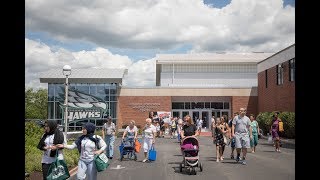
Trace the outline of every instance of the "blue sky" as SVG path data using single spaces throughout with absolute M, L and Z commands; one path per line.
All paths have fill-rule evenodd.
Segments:
M 154 60 L 157 54 L 199 53 L 230 52 L 250 52 L 255 51 L 276 52 L 294 43 L 295 27 L 295 0 L 289 0 L 203 0 L 173 0 L 169 1 L 163 0 L 139 0 L 133 1 L 129 0 L 115 1 L 108 0 L 76 1 L 61 0 L 57 1 L 46 1 L 26 0 L 26 87 L 46 87 L 40 83 L 38 74 L 52 68 L 58 68 L 69 63 L 72 67 L 79 68 L 101 67 L 108 68 L 128 68 L 131 79 L 126 81 L 127 84 L 148 85 L 152 86 L 155 81 L 153 77 L 145 78 L 147 74 L 155 74 Z M 148 73 L 144 69 L 151 69 Z
M 230 4 L 231 0 L 204 0 L 203 2 L 208 5 L 213 5 L 213 7 L 220 8 L 222 8 L 229 4 Z M 284 0 L 283 6 L 290 5 L 294 7 L 295 7 L 295 0 Z

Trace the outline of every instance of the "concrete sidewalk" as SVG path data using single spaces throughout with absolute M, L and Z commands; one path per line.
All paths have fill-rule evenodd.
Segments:
M 282 148 L 287 149 L 295 149 L 295 139 L 293 139 L 281 138 L 282 144 Z M 272 146 L 272 144 L 269 144 L 267 141 L 267 136 L 261 136 L 259 139 L 259 147 L 262 146 Z M 70 176 L 69 180 L 72 180 L 76 178 L 77 168 L 76 166 L 74 169 L 70 170 Z M 165 137 L 163 138 L 156 138 L 158 139 L 157 142 L 160 141 L 172 141 L 172 138 L 171 140 L 170 135 L 165 135 Z M 202 137 L 200 138 L 208 138 L 210 135 L 211 137 L 211 132 L 201 132 L 200 136 Z M 121 138 L 116 138 L 116 140 L 118 143 L 117 145 L 115 143 L 115 151 L 117 151 L 117 149 L 119 142 Z M 140 135 L 138 135 L 138 139 L 142 140 L 142 136 Z

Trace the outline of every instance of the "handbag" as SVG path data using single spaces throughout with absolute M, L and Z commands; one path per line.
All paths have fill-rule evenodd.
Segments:
M 153 145 L 152 145 L 150 150 L 149 151 L 148 159 L 151 161 L 155 161 L 156 159 L 157 154 L 156 150 L 155 150 Z
M 273 142 L 272 136 L 268 134 L 268 143 L 270 144 L 274 143 Z
M 223 135 L 223 138 L 224 144 L 228 144 L 228 140 L 226 136 L 227 135 Z
M 106 157 L 105 153 L 100 153 L 102 154 L 96 154 L 94 157 L 94 161 L 96 168 L 98 172 L 104 171 L 109 165 L 107 155 Z M 99 149 L 100 149 L 99 144 L 100 143 L 96 143 L 96 148 Z M 96 139 L 98 139 L 97 137 L 96 135 Z
M 65 180 L 70 177 L 69 171 L 66 164 L 64 160 L 59 160 L 58 157 L 58 151 L 57 149 L 55 160 L 50 166 L 48 172 L 46 179 L 49 180 Z
M 140 152 L 141 144 L 137 139 L 135 142 L 135 152 L 139 153 Z
M 100 153 L 102 154 L 96 155 L 94 156 L 94 160 L 96 167 L 97 171 L 100 172 L 105 170 L 109 165 L 107 155 L 106 157 L 105 153 Z
M 282 132 L 284 131 L 283 122 L 281 121 L 280 120 L 279 124 L 278 128 L 279 126 L 279 131 Z

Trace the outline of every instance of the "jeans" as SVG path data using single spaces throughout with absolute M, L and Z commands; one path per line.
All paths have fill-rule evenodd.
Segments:
M 87 162 L 80 160 L 79 159 L 78 166 L 77 179 L 79 180 L 83 180 L 87 177 L 88 180 L 97 180 L 97 172 L 94 162 L 94 160 L 90 162 Z
M 111 135 L 106 135 L 105 137 L 105 141 L 107 146 L 106 149 L 106 153 L 107 157 L 113 157 L 114 149 L 115 136 Z
M 44 180 L 48 179 L 45 177 L 48 175 L 48 171 L 51 164 L 48 164 L 42 163 L 42 168 L 43 176 L 43 180 Z

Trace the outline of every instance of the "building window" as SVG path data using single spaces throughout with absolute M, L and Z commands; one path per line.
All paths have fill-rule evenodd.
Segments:
M 223 109 L 223 102 L 211 102 L 211 109 Z
M 283 84 L 283 66 L 284 65 L 280 64 L 278 65 L 277 66 L 277 85 L 279 85 Z
M 172 105 L 172 109 L 184 109 L 184 102 L 173 102 Z
M 224 109 L 229 109 L 229 102 L 224 102 Z
M 185 109 L 191 109 L 190 102 L 185 102 Z
M 102 83 L 104 84 L 93 84 L 81 83 L 75 84 L 71 83 L 69 89 L 70 90 L 77 90 L 85 94 L 89 94 L 95 97 L 100 98 L 107 104 L 107 108 L 109 115 L 111 115 L 115 123 L 116 123 L 117 116 L 116 112 L 117 108 L 117 97 L 118 99 L 117 88 L 118 88 L 116 84 Z M 61 108 L 61 106 L 64 102 L 65 94 L 65 88 L 64 84 L 48 83 L 48 119 L 57 120 L 60 124 L 63 122 L 64 116 L 63 117 L 64 109 Z M 70 130 L 81 130 L 82 125 L 78 123 L 70 123 Z M 97 119 L 90 119 L 97 124 L 95 126 L 102 126 L 105 121 L 101 118 Z M 93 100 L 89 98 L 85 102 Z M 69 97 L 69 101 L 72 99 Z
M 289 81 L 295 81 L 295 58 L 294 58 L 290 60 L 289 61 Z
M 268 74 L 266 69 L 265 71 L 265 86 L 267 89 L 268 85 Z

